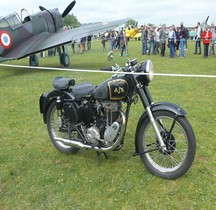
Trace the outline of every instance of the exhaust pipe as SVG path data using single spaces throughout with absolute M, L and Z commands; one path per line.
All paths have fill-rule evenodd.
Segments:
M 116 141 L 112 146 L 108 147 L 103 147 L 103 148 L 95 146 L 96 147 L 93 147 L 90 145 L 85 144 L 75 140 L 71 140 L 63 138 L 57 137 L 54 138 L 55 141 L 59 141 L 69 146 L 71 146 L 77 148 L 93 149 L 100 152 L 104 152 L 108 151 L 113 150 L 120 144 L 121 140 L 124 135 L 126 127 L 126 119 L 123 113 L 122 116 L 122 127 L 119 135 Z

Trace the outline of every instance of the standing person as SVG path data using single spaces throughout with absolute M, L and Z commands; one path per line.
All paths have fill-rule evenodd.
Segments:
M 176 37 L 175 33 L 174 28 L 173 26 L 170 26 L 170 29 L 168 35 L 168 41 L 170 52 L 170 58 L 174 58 L 175 54 L 175 49 Z
M 110 51 L 113 51 L 115 47 L 115 39 L 114 35 L 115 35 L 113 31 L 111 31 L 109 35 L 110 45 Z
M 123 30 L 121 33 L 121 47 L 122 47 L 121 51 L 120 56 L 123 56 L 123 52 L 125 51 L 125 55 L 128 56 L 128 51 L 127 44 L 128 44 L 125 32 Z
M 104 34 L 102 37 L 102 41 L 101 41 L 103 49 L 103 52 L 107 51 L 106 50 L 106 38 Z
M 202 31 L 200 22 L 198 22 L 197 25 L 198 28 L 197 29 L 196 39 L 195 48 L 195 53 L 194 54 L 201 54 L 201 39 Z M 199 53 L 198 52 L 199 49 Z
M 204 47 L 204 58 L 208 58 L 208 50 L 209 46 L 212 36 L 212 34 L 208 27 L 208 25 L 206 25 L 205 29 L 202 34 L 202 38 Z
M 185 51 L 184 47 L 186 40 L 186 39 L 188 35 L 188 31 L 186 27 L 185 28 L 182 21 L 180 24 L 180 46 L 181 50 L 180 55 L 181 58 L 185 57 Z
M 186 27 L 186 37 L 184 45 L 185 43 L 185 50 L 188 50 L 188 43 L 189 35 L 189 31 Z
M 214 55 L 215 53 L 215 49 L 214 49 L 216 38 L 216 28 L 214 24 L 214 22 L 212 22 L 211 25 L 211 31 L 212 35 L 210 47 L 210 55 Z
M 91 50 L 91 47 L 92 35 L 89 35 L 87 38 L 87 50 Z
M 85 52 L 86 48 L 86 37 L 81 38 L 81 42 L 80 40 L 81 44 L 81 54 L 83 54 Z
M 118 49 L 120 49 L 120 36 L 119 31 L 116 31 L 116 49 L 120 50 Z
M 156 31 L 155 44 L 155 53 L 158 54 L 159 54 L 160 40 L 159 36 L 160 36 L 159 30 L 161 29 L 157 28 Z
M 180 35 L 180 31 L 178 26 L 176 30 L 176 28 L 174 28 L 176 39 L 175 48 L 176 56 L 178 56 L 179 58 L 180 53 L 179 52 L 180 38 L 179 33 Z
M 166 45 L 166 26 L 165 23 L 162 27 L 162 28 L 159 33 L 160 44 L 161 50 L 161 57 L 164 57 L 165 53 Z
M 148 27 L 146 26 L 145 25 L 142 29 L 142 54 L 146 54 L 148 48 L 147 47 L 148 33 Z
M 75 54 L 75 41 L 72 41 L 71 44 L 71 46 L 73 54 Z
M 149 27 L 148 34 L 148 41 L 149 45 L 148 50 L 148 55 L 152 54 L 151 53 L 151 48 L 154 54 L 155 42 L 154 37 L 155 39 L 154 34 L 154 29 L 151 27 Z

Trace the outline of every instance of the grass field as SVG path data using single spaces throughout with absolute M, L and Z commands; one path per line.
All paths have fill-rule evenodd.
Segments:
M 118 152 L 110 152 L 108 161 L 101 157 L 101 163 L 99 167 L 95 151 L 81 150 L 77 155 L 67 155 L 59 153 L 52 145 L 49 139 L 46 127 L 39 112 L 38 102 L 40 94 L 52 89 L 52 81 L 54 77 L 60 75 L 73 78 L 79 83 L 90 80 L 93 84 L 98 84 L 110 76 L 110 74 L 41 70 L 19 69 L 0 66 L 0 185 L 0 209 L 72 209 L 76 210 L 91 209 L 122 209 L 126 210 L 139 209 L 206 209 L 213 210 L 216 205 L 216 115 L 215 107 L 216 101 L 216 79 L 204 78 L 190 78 L 162 77 L 156 76 L 150 85 L 150 90 L 155 101 L 168 101 L 176 103 L 188 112 L 187 116 L 193 126 L 197 140 L 197 151 L 195 161 L 188 173 L 174 181 L 163 180 L 150 174 L 143 165 L 138 157 L 131 157 L 134 150 L 134 138 L 136 126 L 143 109 L 140 103 L 132 107 L 124 147 Z M 141 55 L 141 42 L 130 40 L 129 45 L 129 58 L 137 58 L 139 62 L 145 59 L 152 59 L 156 73 L 172 73 L 216 75 L 216 54 L 206 59 L 198 55 L 193 55 L 194 41 L 189 41 L 189 48 L 184 59 L 176 58 L 170 60 L 167 49 L 166 57 L 162 58 L 158 55 Z M 107 52 L 103 54 L 100 40 L 92 43 L 92 51 L 82 54 L 70 54 L 71 60 L 70 68 L 85 69 L 97 69 L 111 65 L 107 60 Z M 40 59 L 40 66 L 59 67 L 59 60 L 57 56 L 49 58 Z M 122 66 L 127 60 L 127 57 L 119 57 L 117 51 L 115 61 Z M 6 63 L 13 64 L 29 65 L 27 59 Z

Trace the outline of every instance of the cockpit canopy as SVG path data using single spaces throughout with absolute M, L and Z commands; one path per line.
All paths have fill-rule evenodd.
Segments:
M 21 26 L 22 24 L 22 23 L 18 14 L 16 12 L 14 13 L 13 13 L 7 16 L 0 18 L 0 28 L 5 28 L 10 26 L 12 29 L 13 30 Z

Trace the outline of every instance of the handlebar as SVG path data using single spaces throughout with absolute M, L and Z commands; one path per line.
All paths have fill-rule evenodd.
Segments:
M 123 67 L 116 65 L 117 66 L 112 66 L 104 68 L 99 69 L 102 71 L 103 71 L 119 72 L 120 71 L 127 72 L 131 72 L 135 70 L 135 68 L 129 67 L 125 66 L 127 67 Z
M 126 72 L 130 72 L 137 71 L 137 60 L 136 58 L 132 60 L 130 60 L 127 62 L 125 67 L 122 67 L 116 64 L 114 65 L 116 66 L 105 67 L 107 68 L 102 68 L 99 70 L 104 71 L 112 71 L 117 72 L 121 71 Z
M 112 68 L 112 66 L 108 67 L 99 69 L 102 71 L 113 71 Z
M 116 66 L 112 66 L 104 68 L 99 69 L 102 71 L 114 71 L 112 72 L 124 71 L 125 68 L 117 65 Z

